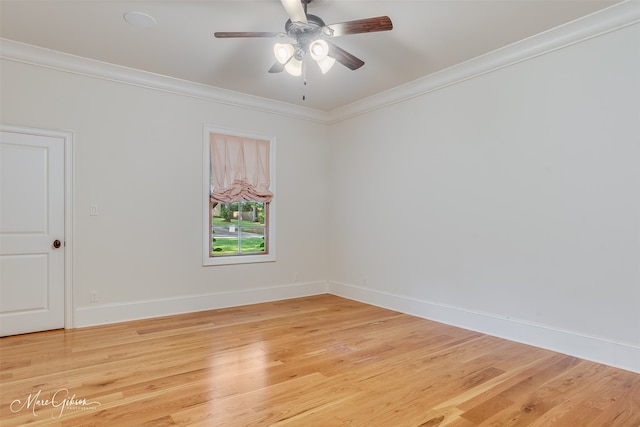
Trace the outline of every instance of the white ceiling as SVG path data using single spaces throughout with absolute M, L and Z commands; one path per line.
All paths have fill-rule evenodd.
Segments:
M 614 0 L 316 0 L 310 4 L 308 12 L 320 16 L 327 24 L 383 15 L 390 16 L 394 26 L 393 31 L 343 36 L 333 42 L 366 62 L 362 68 L 352 71 L 337 63 L 325 76 L 310 66 L 305 87 L 301 77 L 266 72 L 275 63 L 272 51 L 273 38 L 215 39 L 214 31 L 283 31 L 287 16 L 279 0 L 0 0 L 0 37 L 154 73 L 325 111 L 329 111 L 454 65 L 579 18 L 619 2 Z M 135 27 L 124 21 L 123 14 L 129 11 L 145 12 L 157 19 L 157 25 L 150 28 Z

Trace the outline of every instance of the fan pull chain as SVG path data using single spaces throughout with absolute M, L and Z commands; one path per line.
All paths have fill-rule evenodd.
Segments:
M 306 99 L 306 95 L 304 92 L 306 92 L 307 81 L 306 74 L 306 64 L 303 60 L 302 67 L 303 84 L 305 87 L 305 91 L 304 89 L 302 99 L 304 102 Z M 306 8 L 306 3 L 305 6 Z

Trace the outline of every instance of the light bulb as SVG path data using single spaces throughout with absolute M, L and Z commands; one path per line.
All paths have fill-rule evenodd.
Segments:
M 281 64 L 286 64 L 293 55 L 294 53 L 294 49 L 293 45 L 289 44 L 276 43 L 274 46 L 274 54 L 277 61 Z
M 327 42 L 321 39 L 318 39 L 311 43 L 309 48 L 311 56 L 314 60 L 319 61 L 327 57 L 329 49 Z

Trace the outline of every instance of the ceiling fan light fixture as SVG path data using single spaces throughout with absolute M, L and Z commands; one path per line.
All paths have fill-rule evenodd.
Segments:
M 302 74 L 302 68 L 303 64 L 302 60 L 299 59 L 295 57 L 293 57 L 286 63 L 285 67 L 285 71 L 287 71 L 290 75 L 295 76 L 301 76 Z
M 274 44 L 274 54 L 277 61 L 282 64 L 287 64 L 294 54 L 295 50 L 293 45 L 289 44 L 279 43 Z
M 309 61 L 306 56 L 310 56 L 318 65 L 323 74 L 327 73 L 333 66 L 337 62 L 352 70 L 356 70 L 363 66 L 365 62 L 331 42 L 327 42 L 331 37 L 393 30 L 393 25 L 389 16 L 382 16 L 348 21 L 327 25 L 320 17 L 307 13 L 307 6 L 312 0 L 280 0 L 289 18 L 285 23 L 285 32 L 249 32 L 245 31 L 225 32 L 214 32 L 214 38 L 243 38 L 272 37 L 277 38 L 288 37 L 293 43 L 274 43 L 273 50 L 276 61 L 267 72 L 274 74 L 284 71 L 293 76 L 303 76 L 306 84 L 306 65 L 304 61 Z M 314 0 L 322 3 L 330 0 Z

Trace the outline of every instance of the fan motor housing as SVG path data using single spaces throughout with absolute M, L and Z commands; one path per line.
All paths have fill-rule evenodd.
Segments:
M 322 19 L 316 15 L 308 14 L 307 17 L 307 23 L 299 22 L 293 22 L 289 19 L 285 24 L 285 30 L 287 35 L 295 39 L 301 43 L 310 42 L 323 35 L 323 30 L 326 25 Z

